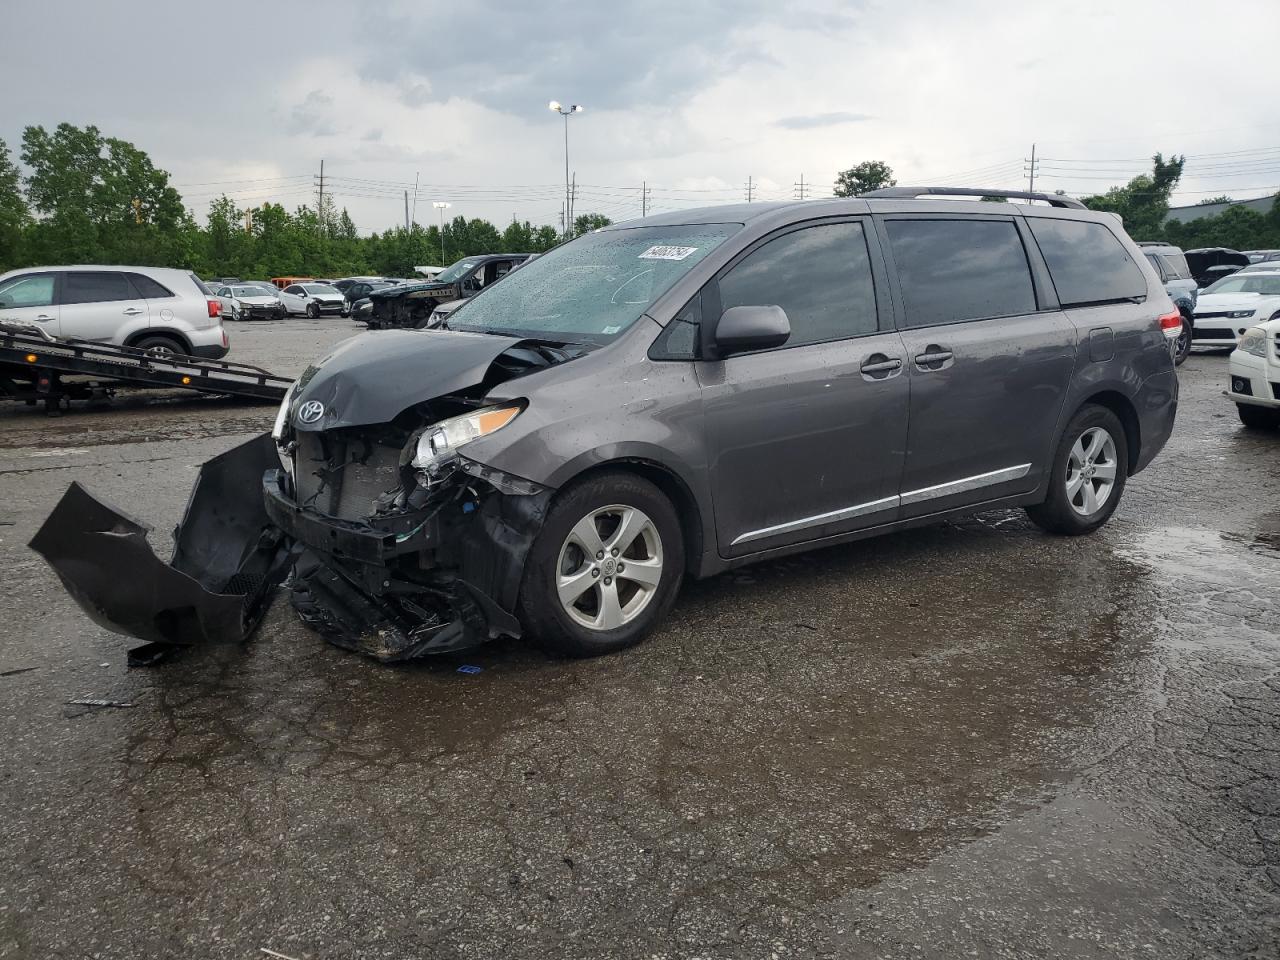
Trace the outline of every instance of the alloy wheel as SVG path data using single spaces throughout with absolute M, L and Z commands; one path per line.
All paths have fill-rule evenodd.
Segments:
M 1066 488 L 1067 498 L 1074 512 L 1085 517 L 1093 516 L 1107 503 L 1115 486 L 1117 474 L 1117 462 L 1115 440 L 1104 427 L 1094 426 L 1085 430 L 1071 447 L 1067 462 Z
M 643 511 L 627 505 L 610 505 L 593 510 L 573 526 L 560 549 L 556 569 L 556 588 L 562 608 L 574 622 L 589 629 L 612 630 L 631 622 L 645 609 L 657 594 L 663 571 L 662 541 L 656 525 Z

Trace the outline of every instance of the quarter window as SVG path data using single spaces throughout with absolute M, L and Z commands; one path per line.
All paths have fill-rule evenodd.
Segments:
M 867 245 L 861 222 L 841 222 L 812 226 L 786 233 L 765 243 L 736 264 L 718 281 L 722 310 L 744 305 L 777 305 L 787 313 L 792 332 L 786 347 L 848 338 L 878 331 L 875 294 Z
M 1063 307 L 1145 298 L 1147 290 L 1146 282 L 1136 264 L 1113 232 L 1100 222 L 1036 217 L 1027 219 L 1047 264 L 1060 301 Z
M 36 274 L 14 277 L 0 284 L 0 309 L 7 308 L 38 307 L 51 306 L 54 300 L 55 278 L 53 274 Z
M 905 327 L 923 327 L 960 321 L 1033 313 L 1037 308 L 1029 264 L 1015 224 L 1010 220 L 944 219 L 887 220 L 886 227 L 902 291 Z
M 65 275 L 61 304 L 97 303 L 130 300 L 139 298 L 124 273 L 111 271 L 91 272 L 72 271 Z
M 129 273 L 128 277 L 134 288 L 146 299 L 157 299 L 170 298 L 175 295 L 166 287 L 149 277 L 138 273 Z

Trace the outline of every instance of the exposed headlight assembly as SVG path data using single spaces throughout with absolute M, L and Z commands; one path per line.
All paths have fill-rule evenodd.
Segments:
M 287 418 L 293 391 L 291 386 L 287 391 L 277 413 L 271 433 L 272 438 L 278 443 L 283 440 L 285 427 L 287 423 Z
M 413 466 L 418 469 L 429 470 L 465 443 L 492 433 L 507 425 L 523 411 L 522 404 L 505 404 L 481 408 L 463 415 L 444 420 L 431 426 L 418 437 L 416 450 L 412 460 Z
M 1230 319 L 1241 319 L 1250 317 L 1254 314 L 1254 310 L 1238 310 L 1236 311 L 1230 311 L 1226 313 L 1226 317 Z
M 1237 348 L 1243 352 L 1262 358 L 1267 357 L 1267 338 L 1265 330 L 1261 327 L 1255 327 L 1247 330 L 1238 341 Z

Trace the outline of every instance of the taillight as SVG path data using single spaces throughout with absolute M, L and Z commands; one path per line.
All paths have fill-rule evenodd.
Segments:
M 1160 316 L 1159 323 L 1162 332 L 1168 337 L 1175 339 L 1181 335 L 1183 322 L 1181 313 L 1176 309 L 1171 312 Z
M 215 298 L 207 298 L 208 318 L 219 318 L 221 314 L 221 302 Z

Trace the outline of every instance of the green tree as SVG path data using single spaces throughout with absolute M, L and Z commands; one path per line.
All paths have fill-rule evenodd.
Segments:
M 610 218 L 598 213 L 589 213 L 575 217 L 573 226 L 575 235 L 580 235 L 610 225 L 612 222 Z
M 1113 187 L 1104 194 L 1082 198 L 1082 202 L 1090 209 L 1113 212 L 1119 214 L 1128 233 L 1137 240 L 1159 239 L 1168 214 L 1170 197 L 1182 174 L 1185 158 L 1174 154 L 1166 161 L 1161 153 L 1153 155 L 1153 173 L 1139 175 L 1124 186 Z
M 1227 195 L 1220 195 L 1216 197 L 1198 200 L 1196 205 L 1202 206 L 1207 205 L 1213 205 L 1226 203 L 1228 204 L 1233 202 L 1233 199 Z
M 23 264 L 24 231 L 31 221 L 30 212 L 22 192 L 20 172 L 13 161 L 7 144 L 0 138 L 0 272 Z
M 893 177 L 893 170 L 885 163 L 877 159 L 863 162 L 838 174 L 834 184 L 833 193 L 838 197 L 847 197 L 858 196 L 879 188 L 895 186 L 897 182 Z

